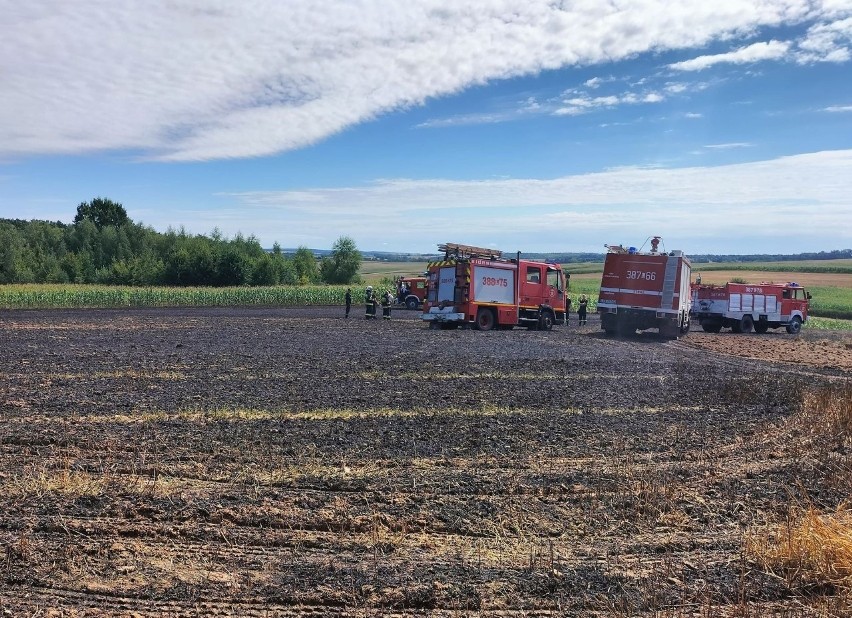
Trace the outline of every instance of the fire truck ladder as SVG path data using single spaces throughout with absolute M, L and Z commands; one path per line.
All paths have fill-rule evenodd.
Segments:
M 438 249 L 445 253 L 445 259 L 449 260 L 453 257 L 460 259 L 480 258 L 489 259 L 498 259 L 502 257 L 502 251 L 472 246 L 450 243 L 438 244 Z
M 679 261 L 677 257 L 667 256 L 666 265 L 662 290 L 661 309 L 670 309 L 672 305 L 676 280 L 678 263 Z

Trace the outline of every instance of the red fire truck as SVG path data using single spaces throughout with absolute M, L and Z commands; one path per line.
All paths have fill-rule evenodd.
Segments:
M 601 317 L 601 328 L 608 334 L 630 335 L 639 330 L 657 328 L 662 336 L 674 338 L 689 331 L 690 319 L 690 286 L 691 264 L 681 251 L 659 252 L 660 237 L 654 237 L 650 240 L 651 252 L 643 252 L 632 247 L 608 246 L 597 307 Z
M 407 277 L 400 276 L 395 280 L 396 288 L 396 303 L 412 310 L 419 309 L 425 299 L 426 293 L 426 277 L 419 276 Z
M 698 319 L 704 331 L 718 333 L 724 327 L 730 327 L 734 333 L 748 333 L 753 330 L 761 335 L 771 328 L 785 327 L 788 333 L 795 334 L 799 332 L 803 323 L 807 321 L 810 295 L 804 288 L 795 283 L 775 284 L 771 283 L 751 284 L 729 283 L 720 286 L 697 284 L 693 286 L 693 316 Z
M 434 328 L 450 328 L 466 326 L 485 331 L 495 328 L 508 328 L 522 326 L 549 331 L 555 323 L 565 323 L 568 279 L 559 264 L 520 259 L 520 252 L 515 258 L 505 259 L 500 251 L 450 243 L 437 246 L 444 254 L 444 260 L 430 263 L 427 272 L 427 297 L 422 318 Z

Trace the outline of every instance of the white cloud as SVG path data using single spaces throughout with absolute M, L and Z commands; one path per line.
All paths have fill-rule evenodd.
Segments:
M 735 165 L 681 168 L 625 168 L 553 179 L 507 179 L 468 181 L 389 179 L 364 187 L 231 194 L 234 230 L 220 220 L 203 222 L 202 232 L 218 225 L 227 233 L 235 233 L 246 220 L 267 221 L 261 240 L 281 240 L 284 245 L 306 243 L 328 246 L 343 232 L 351 234 L 362 247 L 374 247 L 389 239 L 393 251 L 430 251 L 434 243 L 464 236 L 461 240 L 475 244 L 497 241 L 501 247 L 512 249 L 519 237 L 535 238 L 535 250 L 574 250 L 570 240 L 582 236 L 597 244 L 654 232 L 682 238 L 719 234 L 731 252 L 747 237 L 793 234 L 804 247 L 847 246 L 852 239 L 852 150 L 824 152 Z M 796 251 L 794 245 L 776 248 L 777 251 Z M 399 230 L 416 230 L 416 234 L 399 235 Z M 305 236 L 293 237 L 295 229 Z
M 702 118 L 704 114 L 700 113 L 688 112 L 684 114 L 685 117 L 691 119 L 695 119 Z
M 852 105 L 845 106 L 829 106 L 822 111 L 833 112 L 833 113 L 840 112 L 852 112 Z
M 752 147 L 754 144 L 743 142 L 735 142 L 731 143 L 726 143 L 709 145 L 705 145 L 702 147 L 709 149 L 715 149 L 722 150 L 744 148 Z
M 852 45 L 852 17 L 828 23 L 823 23 L 812 26 L 808 31 L 806 37 L 798 43 L 798 49 L 796 55 L 797 62 L 804 64 L 816 62 L 832 62 L 839 63 L 848 61 L 851 57 L 850 52 Z
M 616 77 L 610 76 L 605 78 L 599 77 L 595 77 L 588 80 L 582 84 L 587 88 L 592 89 L 596 89 L 605 84 L 610 83 L 616 80 Z
M 587 66 L 629 58 L 645 52 L 695 48 L 756 30 L 848 15 L 848 8 L 834 0 L 679 1 L 641 0 L 620 7 L 619 3 L 486 0 L 413 0 L 409 2 L 329 0 L 276 3 L 254 0 L 236 3 L 202 0 L 156 3 L 44 0 L 5 3 L 0 33 L 0 156 L 120 149 L 139 151 L 166 160 L 199 160 L 261 156 L 306 146 L 390 110 L 414 105 L 485 82 L 569 66 Z M 830 34 L 816 29 L 811 32 L 808 52 L 839 60 L 843 47 L 828 49 L 821 41 Z
M 767 42 L 761 42 L 740 48 L 732 52 L 713 55 L 706 55 L 669 65 L 670 68 L 683 71 L 699 71 L 720 63 L 743 64 L 752 63 L 765 60 L 775 60 L 785 57 L 790 47 L 791 43 L 772 40 Z
M 590 97 L 585 94 L 564 100 L 561 105 L 552 112 L 556 115 L 579 115 L 600 108 L 611 108 L 621 105 L 631 105 L 663 102 L 665 98 L 660 94 L 655 92 L 637 93 L 628 92 L 617 95 Z

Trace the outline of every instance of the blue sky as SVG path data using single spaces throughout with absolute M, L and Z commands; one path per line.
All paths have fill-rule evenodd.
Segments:
M 160 230 L 183 227 L 189 232 L 255 235 L 264 246 L 329 248 L 337 237 L 348 234 L 364 250 L 433 252 L 439 242 L 459 242 L 516 251 L 602 251 L 604 243 L 642 244 L 649 235 L 663 235 L 667 246 L 691 253 L 789 253 L 852 247 L 852 0 L 655 1 L 433 0 L 424 1 L 152 2 L 38 0 L 30 3 L 5 2 L 0 30 L 0 217 L 72 221 L 78 203 L 103 195 L 123 204 L 132 218 Z

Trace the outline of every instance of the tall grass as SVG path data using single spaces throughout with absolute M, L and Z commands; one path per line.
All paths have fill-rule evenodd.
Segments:
M 838 331 L 836 330 L 852 331 L 852 320 L 848 319 L 841 319 L 814 317 L 810 317 L 807 322 L 805 327 L 811 330 L 827 330 Z
M 745 539 L 745 553 L 764 569 L 783 578 L 790 589 L 805 592 L 812 590 L 841 591 L 852 595 L 852 504 L 844 499 L 835 509 L 821 510 L 810 504 L 790 506 L 784 521 L 769 529 L 752 534 Z M 812 461 L 810 466 L 819 475 L 808 482 L 808 489 L 817 494 L 830 489 L 845 497 L 852 482 L 852 461 L 848 454 L 852 441 L 852 383 L 838 383 L 817 388 L 804 394 L 800 410 L 790 423 L 803 449 Z M 852 607 L 846 607 L 847 616 Z
M 0 309 L 85 308 L 236 306 L 296 306 L 342 304 L 346 286 L 290 286 L 215 288 L 184 287 L 153 287 L 149 288 L 89 285 L 0 285 Z

